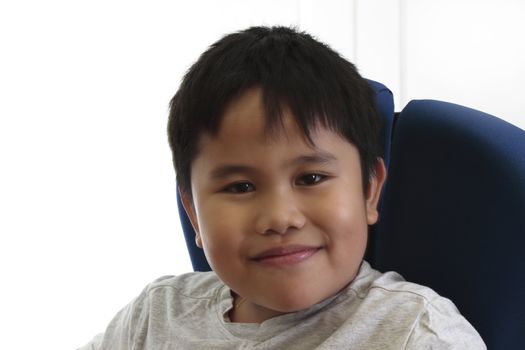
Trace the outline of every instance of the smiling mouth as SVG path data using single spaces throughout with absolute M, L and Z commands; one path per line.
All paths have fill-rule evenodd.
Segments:
M 290 265 L 294 265 L 302 262 L 308 259 L 317 253 L 322 248 L 318 247 L 304 246 L 288 246 L 284 247 L 280 247 L 268 250 L 258 255 L 251 259 L 252 260 L 267 266 L 278 267 Z

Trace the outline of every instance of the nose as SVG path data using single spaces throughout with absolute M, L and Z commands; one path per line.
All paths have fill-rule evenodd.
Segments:
M 271 193 L 266 194 L 258 203 L 257 214 L 255 225 L 256 232 L 260 234 L 278 234 L 282 235 L 287 233 L 294 229 L 300 229 L 305 225 L 306 219 L 298 205 L 298 199 L 291 194 L 283 192 Z

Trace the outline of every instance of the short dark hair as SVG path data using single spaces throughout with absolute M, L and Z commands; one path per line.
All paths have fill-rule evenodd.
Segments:
M 191 197 L 191 164 L 197 155 L 200 136 L 206 133 L 216 136 L 226 107 L 230 102 L 251 87 L 260 86 L 267 119 L 267 130 L 275 130 L 282 122 L 282 111 L 285 106 L 289 109 L 307 138 L 311 142 L 311 130 L 320 125 L 337 133 L 356 146 L 359 152 L 363 179 L 363 187 L 366 192 L 370 176 L 374 173 L 376 160 L 382 155 L 381 121 L 375 107 L 374 94 L 367 81 L 361 77 L 354 66 L 325 44 L 318 41 L 308 34 L 290 27 L 253 27 L 224 36 L 205 51 L 185 75 L 177 92 L 170 102 L 168 133 L 179 189 Z

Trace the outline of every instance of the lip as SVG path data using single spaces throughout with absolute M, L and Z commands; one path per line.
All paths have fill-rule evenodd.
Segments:
M 316 246 L 294 245 L 287 246 L 282 246 L 269 249 L 258 254 L 250 259 L 267 266 L 277 267 L 298 264 L 308 259 L 317 253 L 322 248 Z

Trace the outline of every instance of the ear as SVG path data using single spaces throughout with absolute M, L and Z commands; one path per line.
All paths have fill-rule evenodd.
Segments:
M 375 164 L 375 173 L 371 175 L 368 186 L 366 196 L 366 209 L 367 221 L 369 225 L 374 225 L 377 221 L 379 216 L 377 207 L 379 200 L 382 188 L 386 179 L 387 174 L 383 159 L 382 158 L 378 158 Z
M 181 198 L 182 203 L 186 213 L 192 225 L 195 232 L 195 239 L 196 245 L 200 248 L 202 248 L 202 240 L 200 234 L 198 223 L 196 216 L 194 205 L 190 195 L 189 196 L 186 192 L 179 189 L 179 194 Z

